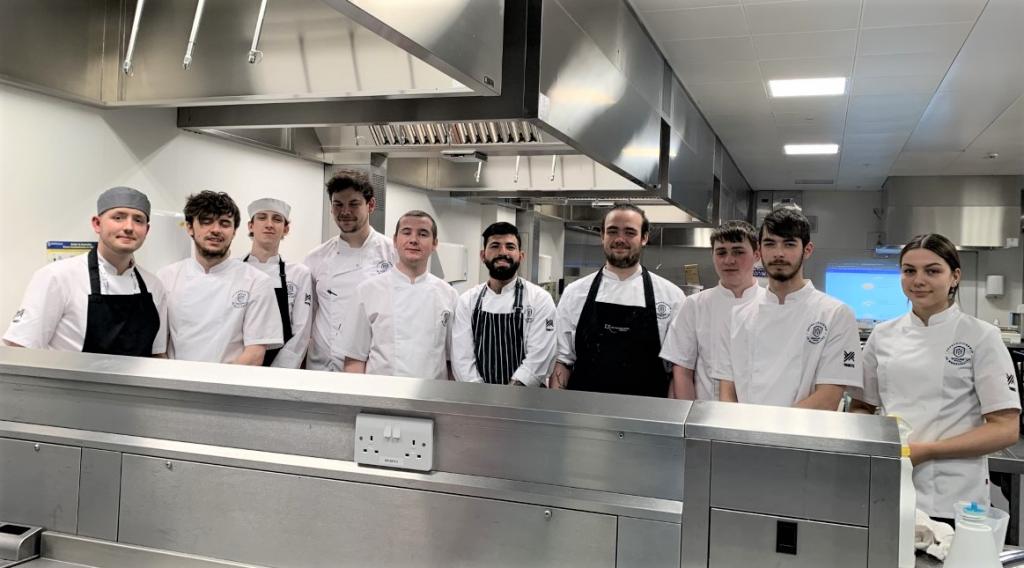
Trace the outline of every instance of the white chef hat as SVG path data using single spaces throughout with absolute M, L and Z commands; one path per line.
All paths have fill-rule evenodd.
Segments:
M 272 198 L 263 198 L 253 201 L 248 207 L 248 213 L 251 220 L 257 212 L 264 211 L 269 211 L 281 214 L 287 221 L 290 221 L 290 211 L 291 207 L 285 202 L 281 200 Z

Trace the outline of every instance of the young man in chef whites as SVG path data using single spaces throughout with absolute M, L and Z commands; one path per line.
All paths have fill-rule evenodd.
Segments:
M 92 217 L 92 227 L 99 239 L 97 247 L 86 254 L 48 264 L 33 275 L 21 304 L 3 338 L 3 343 L 9 346 L 118 355 L 164 356 L 166 349 L 166 295 L 160 279 L 136 266 L 133 255 L 143 245 L 149 230 L 150 201 L 143 193 L 129 187 L 114 187 L 103 192 L 98 198 L 96 215 Z
M 240 212 L 234 201 L 225 193 L 203 191 L 188 198 L 184 211 L 188 232 L 194 242 L 194 257 L 166 266 L 157 274 L 168 291 L 169 357 L 184 360 L 227 363 L 260 366 L 268 349 L 280 348 L 284 342 L 281 321 L 275 297 L 273 280 L 251 265 L 229 257 L 231 243 L 240 224 Z
M 516 275 L 524 256 L 518 229 L 510 223 L 499 222 L 491 225 L 483 232 L 484 245 L 479 255 L 489 274 L 487 281 L 467 291 L 460 296 L 455 312 L 455 322 L 452 334 L 452 368 L 457 381 L 524 386 L 543 386 L 550 373 L 557 347 L 555 331 L 555 305 L 550 295 L 544 289 Z
M 307 368 L 314 370 L 341 371 L 345 356 L 331 352 L 339 346 L 338 335 L 352 315 L 351 301 L 356 287 L 366 280 L 390 270 L 395 262 L 395 252 L 392 240 L 374 230 L 369 223 L 369 218 L 376 207 L 373 188 L 365 176 L 357 172 L 343 171 L 335 175 L 326 185 L 327 196 L 330 201 L 332 214 L 340 234 L 312 250 L 303 262 L 311 269 L 315 292 L 315 311 L 311 342 L 307 358 Z
M 759 251 L 769 279 L 767 293 L 757 300 L 733 310 L 727 333 L 721 335 L 720 356 L 715 359 L 712 375 L 721 382 L 720 400 L 755 404 L 836 410 L 846 388 L 862 388 L 859 335 L 853 311 L 840 301 L 817 290 L 803 275 L 803 262 L 812 255 L 814 247 L 810 240 L 810 223 L 800 212 L 792 208 L 781 208 L 766 216 L 759 233 Z
M 312 324 L 312 282 L 309 268 L 303 264 L 285 263 L 279 253 L 280 243 L 290 230 L 290 205 L 280 199 L 262 198 L 251 203 L 248 208 L 250 219 L 248 224 L 249 236 L 253 241 L 251 251 L 243 260 L 275 280 L 275 295 L 282 325 L 284 345 L 281 349 L 269 349 L 264 357 L 263 366 L 299 369 L 306 355 Z
M 672 315 L 684 298 L 682 291 L 668 280 L 652 274 L 640 264 L 641 251 L 648 241 L 650 225 L 642 209 L 630 204 L 617 204 L 606 213 L 602 225 L 602 243 L 607 262 L 602 269 L 569 285 L 563 294 L 557 310 L 558 353 L 554 371 L 549 380 L 549 388 L 661 397 L 668 397 L 670 385 L 668 370 L 659 354 Z
M 457 292 L 447 283 L 428 272 L 429 259 L 437 245 L 437 225 L 428 213 L 414 210 L 405 213 L 398 221 L 393 241 L 399 261 L 394 269 L 360 284 L 355 291 L 352 311 L 342 328 L 338 352 L 344 355 L 344 372 L 412 377 L 444 380 L 449 379 L 448 356 L 453 313 L 458 297 Z
M 712 378 L 713 361 L 721 355 L 715 351 L 721 346 L 723 334 L 727 332 L 733 309 L 761 299 L 766 291 L 758 286 L 752 269 L 759 259 L 757 230 L 746 221 L 728 221 L 714 230 L 710 238 L 713 264 L 719 279 L 719 285 L 686 298 L 670 325 L 661 354 L 662 358 L 673 363 L 671 397 L 688 400 L 719 400 L 719 382 Z

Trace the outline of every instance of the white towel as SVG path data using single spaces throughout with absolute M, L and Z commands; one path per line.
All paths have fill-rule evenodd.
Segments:
M 945 523 L 933 520 L 919 508 L 916 512 L 915 529 L 915 549 L 924 551 L 939 560 L 944 560 L 948 554 L 954 532 L 954 529 Z

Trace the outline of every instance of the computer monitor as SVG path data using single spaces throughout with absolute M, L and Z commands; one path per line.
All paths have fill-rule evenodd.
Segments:
M 869 320 L 875 322 L 890 320 L 905 314 L 909 309 L 908 301 L 901 288 L 899 267 L 895 265 L 853 265 L 829 266 L 826 271 L 826 293 L 846 303 L 854 310 L 855 316 L 858 320 Z

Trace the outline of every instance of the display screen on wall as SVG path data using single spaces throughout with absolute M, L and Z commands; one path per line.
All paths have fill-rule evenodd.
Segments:
M 895 265 L 856 265 L 852 266 L 830 266 L 826 271 L 826 293 L 846 303 L 853 309 L 858 320 L 871 320 L 878 322 L 896 318 L 907 312 L 909 308 L 907 298 L 902 292 L 899 267 Z

